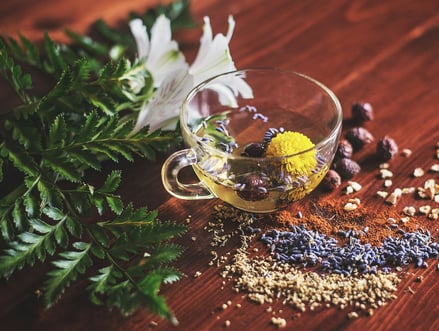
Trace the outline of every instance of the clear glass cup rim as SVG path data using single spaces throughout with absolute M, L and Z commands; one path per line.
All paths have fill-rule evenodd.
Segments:
M 338 98 L 331 89 L 319 81 L 305 74 L 296 71 L 272 68 L 245 68 L 247 69 L 242 69 L 225 72 L 211 77 L 196 85 L 188 94 L 184 100 L 180 109 L 180 126 L 191 139 L 195 143 L 202 146 L 203 150 L 207 151 L 215 155 L 220 155 L 229 159 L 258 160 L 258 161 L 265 160 L 280 161 L 278 160 L 286 159 L 310 152 L 311 151 L 317 151 L 337 136 L 342 124 L 343 116 L 341 104 Z M 241 155 L 233 155 L 224 151 L 211 146 L 201 140 L 196 134 L 192 133 L 184 119 L 184 114 L 186 106 L 196 94 L 211 82 L 221 77 L 239 74 L 245 72 L 263 72 L 267 73 L 271 72 L 295 76 L 302 78 L 318 87 L 329 96 L 336 111 L 337 118 L 334 126 L 328 134 L 311 148 L 300 151 L 292 154 L 281 156 L 268 156 L 257 157 Z

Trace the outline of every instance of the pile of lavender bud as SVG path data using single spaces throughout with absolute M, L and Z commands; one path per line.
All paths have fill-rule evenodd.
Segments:
M 361 243 L 358 233 L 352 230 L 344 233 L 348 240 L 346 244 L 339 246 L 336 239 L 315 231 L 308 230 L 304 224 L 299 226 L 291 226 L 290 231 L 281 231 L 274 229 L 262 234 L 261 239 L 269 248 L 277 261 L 303 266 L 320 266 L 323 271 L 346 275 L 376 273 L 379 269 L 385 272 L 390 272 L 392 268 L 412 264 L 418 267 L 428 268 L 427 259 L 439 256 L 439 243 L 432 240 L 431 234 L 427 231 L 406 232 L 399 238 L 387 237 L 380 246 L 374 246 L 368 243 Z M 361 232 L 368 232 L 366 228 Z

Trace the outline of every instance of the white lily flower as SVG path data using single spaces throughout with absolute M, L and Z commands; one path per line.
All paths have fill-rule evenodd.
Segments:
M 160 15 L 155 22 L 151 30 L 151 40 L 149 40 L 146 28 L 141 19 L 134 19 L 129 23 L 131 31 L 135 39 L 139 58 L 145 60 L 145 66 L 151 73 L 154 79 L 154 86 L 159 87 L 168 75 L 178 69 L 184 68 L 188 67 L 183 54 L 179 51 L 177 42 L 172 39 L 171 26 L 170 21 L 165 15 Z
M 137 132 L 142 127 L 149 125 L 151 131 L 161 128 L 167 130 L 175 130 L 180 108 L 185 98 L 192 88 L 208 78 L 227 72 L 237 70 L 230 55 L 229 46 L 235 24 L 231 15 L 228 20 L 229 27 L 226 35 L 218 34 L 213 38 L 209 17 L 204 18 L 203 34 L 200 41 L 200 48 L 194 62 L 190 67 L 179 60 L 173 63 L 174 70 L 170 70 L 171 66 L 167 66 L 166 73 L 149 66 L 167 63 L 166 59 L 160 57 L 168 55 L 171 50 L 177 50 L 177 46 L 171 42 L 170 22 L 162 17 L 160 23 L 156 22 L 152 30 L 151 46 L 146 33 L 146 29 L 141 22 L 132 21 L 131 28 L 136 40 L 139 55 L 146 58 L 147 69 L 151 71 L 157 89 L 153 99 L 142 107 L 133 131 Z M 232 80 L 223 81 L 211 87 L 219 93 L 220 101 L 225 105 L 236 107 L 236 96 L 240 94 L 246 98 L 252 97 L 252 91 L 243 78 L 238 77 Z M 167 46 L 153 46 L 164 40 L 168 42 Z M 158 47 L 159 51 L 153 51 L 154 47 Z

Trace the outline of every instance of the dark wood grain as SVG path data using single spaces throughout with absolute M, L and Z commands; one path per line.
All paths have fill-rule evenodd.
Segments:
M 225 32 L 227 28 L 227 15 L 234 15 L 236 27 L 230 50 L 237 67 L 275 67 L 303 72 L 323 82 L 337 94 L 342 104 L 347 128 L 351 103 L 365 99 L 374 106 L 376 119 L 367 125 L 377 138 L 390 134 L 402 148 L 413 150 L 412 157 L 394 163 L 395 180 L 401 186 L 414 184 L 410 174 L 418 166 L 428 168 L 434 161 L 434 147 L 439 140 L 439 2 L 435 0 L 371 0 L 303 1 L 281 0 L 198 0 L 191 3 L 195 19 L 201 24 L 203 15 L 211 16 L 214 32 Z M 121 192 L 128 201 L 158 209 L 161 218 L 182 221 L 189 215 L 193 216 L 188 233 L 178 240 L 187 249 L 176 265 L 188 276 L 177 284 L 162 287 L 162 291 L 179 320 L 181 330 L 224 330 L 224 321 L 231 320 L 230 330 L 274 330 L 266 305 L 260 306 L 251 303 L 233 291 L 230 283 L 223 284 L 217 268 L 208 266 L 210 255 L 209 237 L 204 228 L 217 201 L 188 202 L 174 199 L 163 190 L 160 179 L 160 167 L 164 156 L 154 163 L 143 160 L 123 165 L 124 175 Z M 144 330 L 149 328 L 159 330 L 174 329 L 169 323 L 144 310 L 126 318 L 90 304 L 82 281 L 72 286 L 59 303 L 49 310 L 44 310 L 40 301 L 34 293 L 44 274 L 44 267 L 37 267 L 17 273 L 10 281 L 0 280 L 0 330 Z M 348 320 L 346 312 L 333 308 L 304 313 L 300 318 L 293 320 L 294 310 L 277 303 L 272 304 L 275 311 L 282 309 L 290 330 L 439 330 L 439 274 L 436 270 L 437 261 L 433 261 L 427 269 L 409 269 L 399 286 L 398 299 L 375 311 L 374 316 Z M 103 18 L 115 25 L 127 17 L 129 11 L 144 10 L 159 1 L 94 1 L 90 0 L 46 1 L 19 0 L 0 2 L 0 33 L 10 35 L 20 32 L 34 40 L 40 38 L 45 29 L 54 37 L 62 39 L 62 29 L 67 27 L 84 33 L 95 19 Z M 365 167 L 356 180 L 365 186 L 359 196 L 367 206 L 382 208 L 382 203 L 371 194 L 381 188 L 369 159 L 373 146 L 368 146 L 358 159 Z M 188 59 L 195 56 L 201 31 L 178 32 L 177 38 Z M 14 103 L 8 90 L 1 89 L 0 100 L 3 105 Z M 221 310 L 221 305 L 229 300 L 243 307 Z M 419 276 L 423 277 L 421 284 L 413 281 Z M 192 277 L 198 270 L 203 274 L 197 278 Z M 410 285 L 414 293 L 406 291 Z

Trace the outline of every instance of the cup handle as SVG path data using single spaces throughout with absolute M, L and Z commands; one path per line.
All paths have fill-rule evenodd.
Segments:
M 211 199 L 215 197 L 208 189 L 206 185 L 201 182 L 190 184 L 181 183 L 178 179 L 178 175 L 180 170 L 186 167 L 191 166 L 197 162 L 197 158 L 193 150 L 189 149 L 184 149 L 174 153 L 167 158 L 162 167 L 161 174 L 163 184 L 165 189 L 172 195 L 180 199 L 188 200 Z

